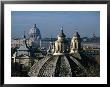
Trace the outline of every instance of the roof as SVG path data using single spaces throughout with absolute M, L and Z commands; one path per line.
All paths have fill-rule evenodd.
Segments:
M 16 50 L 23 51 L 21 50 L 25 51 L 23 50 L 27 51 L 30 50 L 28 46 L 25 45 L 27 44 L 22 44 L 24 45 L 21 45 L 19 49 Z
M 60 55 L 58 56 L 48 56 L 40 60 L 33 65 L 30 70 L 28 74 L 28 75 L 34 77 L 32 76 L 37 77 L 69 77 L 80 76 L 84 76 L 85 72 L 84 74 L 84 69 L 82 65 L 72 56 L 68 55 Z
M 60 34 L 59 32 L 58 37 L 64 37 L 62 38 L 57 40 L 56 42 L 59 42 L 68 43 L 68 42 L 65 37 L 67 36 L 63 33 L 63 29 L 61 29 Z
M 73 57 L 81 60 L 82 59 L 80 54 L 77 52 L 78 53 L 74 53 L 70 55 L 73 56 Z
M 39 35 L 40 34 L 40 30 L 36 27 L 36 25 L 35 23 L 31 29 L 30 28 L 29 34 L 38 34 Z
M 73 37 L 79 37 L 81 36 L 77 33 L 79 32 L 74 32 L 73 35 Z
M 67 36 L 63 33 L 63 29 L 61 29 L 60 33 L 57 35 L 60 37 L 65 37 Z

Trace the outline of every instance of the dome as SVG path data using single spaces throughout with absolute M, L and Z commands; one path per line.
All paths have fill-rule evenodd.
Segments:
M 63 28 L 61 28 L 61 30 L 59 34 L 58 33 L 58 37 L 57 42 L 60 42 L 67 43 L 67 41 L 65 37 L 66 37 L 66 36 L 63 31 Z
M 84 67 L 80 64 L 81 63 L 77 61 L 73 56 L 67 55 L 58 55 L 60 56 L 56 55 L 58 56 L 54 55 L 56 56 L 48 56 L 40 60 L 33 65 L 30 70 L 28 74 L 29 76 L 34 77 L 72 77 L 85 76 L 85 74 Z
M 35 23 L 31 29 L 30 29 L 29 33 L 30 37 L 36 36 L 34 35 L 40 36 L 40 31 L 36 26 L 36 25 Z
M 63 28 L 61 28 L 61 31 L 58 35 L 58 37 L 66 37 L 66 36 L 63 32 Z
M 36 24 L 34 24 L 32 28 L 31 28 L 29 33 L 31 34 L 35 33 L 39 33 L 40 32 L 38 28 L 37 29 Z
M 79 32 L 74 32 L 73 37 L 79 37 L 81 36 L 77 33 Z
M 33 45 L 33 48 L 39 47 L 40 45 L 41 36 L 40 31 L 36 26 L 36 25 L 35 23 L 31 29 L 30 28 L 29 35 L 29 39 L 33 42 L 32 47 Z

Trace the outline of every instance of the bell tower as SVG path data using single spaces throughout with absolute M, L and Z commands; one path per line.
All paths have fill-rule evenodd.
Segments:
M 66 37 L 66 36 L 63 31 L 63 27 L 62 27 L 60 32 L 57 37 L 58 38 L 56 42 L 55 40 L 54 49 L 54 54 L 52 55 L 65 55 L 63 54 L 68 53 L 68 42 L 65 37 Z
M 71 39 L 70 52 L 71 53 L 76 53 L 80 51 L 81 47 L 80 34 L 79 36 L 78 32 L 74 32 L 73 35 L 72 39 Z

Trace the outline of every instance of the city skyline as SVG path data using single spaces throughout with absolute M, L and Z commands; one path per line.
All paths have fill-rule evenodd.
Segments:
M 39 29 L 41 33 L 42 38 L 46 37 L 50 37 L 51 36 L 56 38 L 57 35 L 60 31 L 60 29 L 63 25 L 63 29 L 66 35 L 66 37 L 72 37 L 73 32 L 78 31 L 80 33 L 81 37 L 91 37 L 94 32 L 95 32 L 96 36 L 100 36 L 100 12 L 98 11 L 49 11 L 51 12 L 47 11 L 40 11 L 42 12 L 38 11 L 12 11 L 11 16 L 11 18 L 12 22 L 11 20 L 12 34 L 11 32 L 13 38 L 14 37 L 21 37 L 24 33 L 24 31 L 26 31 L 26 35 L 32 27 L 34 23 L 35 24 L 36 24 Z

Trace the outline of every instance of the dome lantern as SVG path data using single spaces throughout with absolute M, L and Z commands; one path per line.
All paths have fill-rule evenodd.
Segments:
M 55 42 L 54 47 L 54 54 L 52 55 L 65 55 L 63 54 L 68 53 L 68 42 L 65 37 L 66 37 L 66 36 L 63 31 L 63 27 L 62 26 L 60 33 L 58 34 L 58 38 Z
M 36 28 L 36 24 L 35 25 L 34 23 L 33 28 Z
M 66 36 L 63 31 L 63 27 L 61 27 L 61 30 L 59 34 L 58 33 L 58 37 L 64 37 L 62 38 L 66 37 Z

